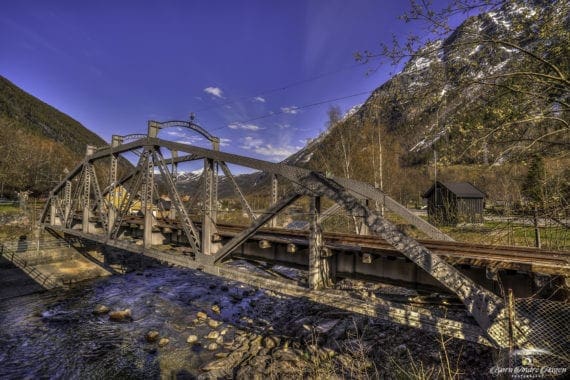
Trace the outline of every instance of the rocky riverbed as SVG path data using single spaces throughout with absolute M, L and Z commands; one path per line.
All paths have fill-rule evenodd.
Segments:
M 245 379 L 286 378 L 403 378 L 422 374 L 438 379 L 445 372 L 460 373 L 462 378 L 486 378 L 493 363 L 493 353 L 491 349 L 370 318 L 210 276 L 198 271 L 173 268 L 153 268 L 140 272 L 100 279 L 66 290 L 36 294 L 0 301 L 0 378 L 182 378 L 236 378 Z M 340 284 L 360 297 L 376 296 L 378 289 L 367 289 L 353 282 Z

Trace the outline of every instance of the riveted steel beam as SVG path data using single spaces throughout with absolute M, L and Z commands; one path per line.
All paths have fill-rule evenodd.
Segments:
M 220 249 L 215 256 L 215 262 L 220 262 L 233 252 L 236 248 L 244 242 L 269 221 L 285 208 L 301 197 L 302 196 L 296 193 L 281 200 L 276 204 L 268 208 L 254 223 L 237 235 Z

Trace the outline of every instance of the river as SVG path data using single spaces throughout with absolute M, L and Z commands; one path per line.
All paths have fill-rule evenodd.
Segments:
M 71 288 L 0 300 L 0 379 L 110 379 L 277 378 L 346 378 L 404 377 L 421 364 L 428 371 L 441 371 L 441 336 L 372 318 L 255 288 L 188 269 L 157 267 L 82 283 Z M 487 348 L 457 340 L 448 340 L 445 345 L 451 361 L 465 374 L 475 378 L 490 368 L 492 351 Z M 131 309 L 132 320 L 112 321 L 107 313 L 93 313 L 102 304 L 112 311 Z M 160 344 L 160 339 L 149 341 L 146 334 L 155 330 L 161 339 L 169 339 Z
M 96 280 L 70 289 L 38 293 L 0 301 L 0 379 L 32 379 L 43 378 L 80 379 L 129 378 L 192 377 L 200 374 L 200 366 L 213 359 L 216 352 L 206 350 L 203 345 L 186 343 L 187 337 L 192 334 L 202 337 L 212 329 L 205 324 L 196 324 L 196 315 L 200 310 L 217 317 L 211 310 L 213 304 L 219 304 L 221 311 L 217 318 L 227 323 L 239 324 L 239 318 L 258 295 L 254 289 L 239 284 L 226 281 L 196 271 L 172 268 L 153 268 L 146 271 Z M 132 309 L 132 322 L 112 322 L 107 314 L 96 315 L 92 312 L 97 305 L 106 305 L 112 310 Z M 155 330 L 171 341 L 164 347 L 146 341 L 145 336 L 149 330 Z M 224 336 L 225 341 L 233 339 L 233 329 Z

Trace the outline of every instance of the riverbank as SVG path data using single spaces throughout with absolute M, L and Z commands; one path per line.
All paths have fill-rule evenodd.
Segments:
M 105 276 L 109 276 L 111 272 L 101 267 L 104 260 L 101 254 L 96 250 L 90 250 L 84 247 L 78 248 L 64 242 L 56 240 L 29 241 L 25 235 L 18 241 L 3 241 L 0 245 L 0 299 L 21 296 L 48 289 L 64 286 L 83 281 Z

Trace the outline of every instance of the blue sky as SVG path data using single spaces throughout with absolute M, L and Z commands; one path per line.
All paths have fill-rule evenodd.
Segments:
M 195 112 L 200 125 L 222 139 L 222 150 L 278 162 L 302 147 L 308 139 L 316 137 L 325 127 L 327 110 L 333 103 L 345 111 L 354 105 L 364 102 L 369 95 L 362 93 L 376 88 L 386 80 L 393 69 L 387 66 L 369 75 L 365 73 L 372 67 L 355 64 L 353 52 L 377 48 L 380 41 L 389 42 L 393 33 L 404 37 L 413 25 L 405 24 L 397 19 L 407 7 L 407 1 L 340 0 L 238 1 L 22 1 L 3 1 L 0 14 L 0 74 L 30 93 L 71 116 L 108 141 L 112 134 L 144 133 L 148 119 L 158 120 L 187 119 L 190 112 Z M 162 131 L 159 137 L 202 145 L 191 132 L 173 129 Z M 354 95 L 359 95 L 313 107 L 301 108 L 314 103 Z

